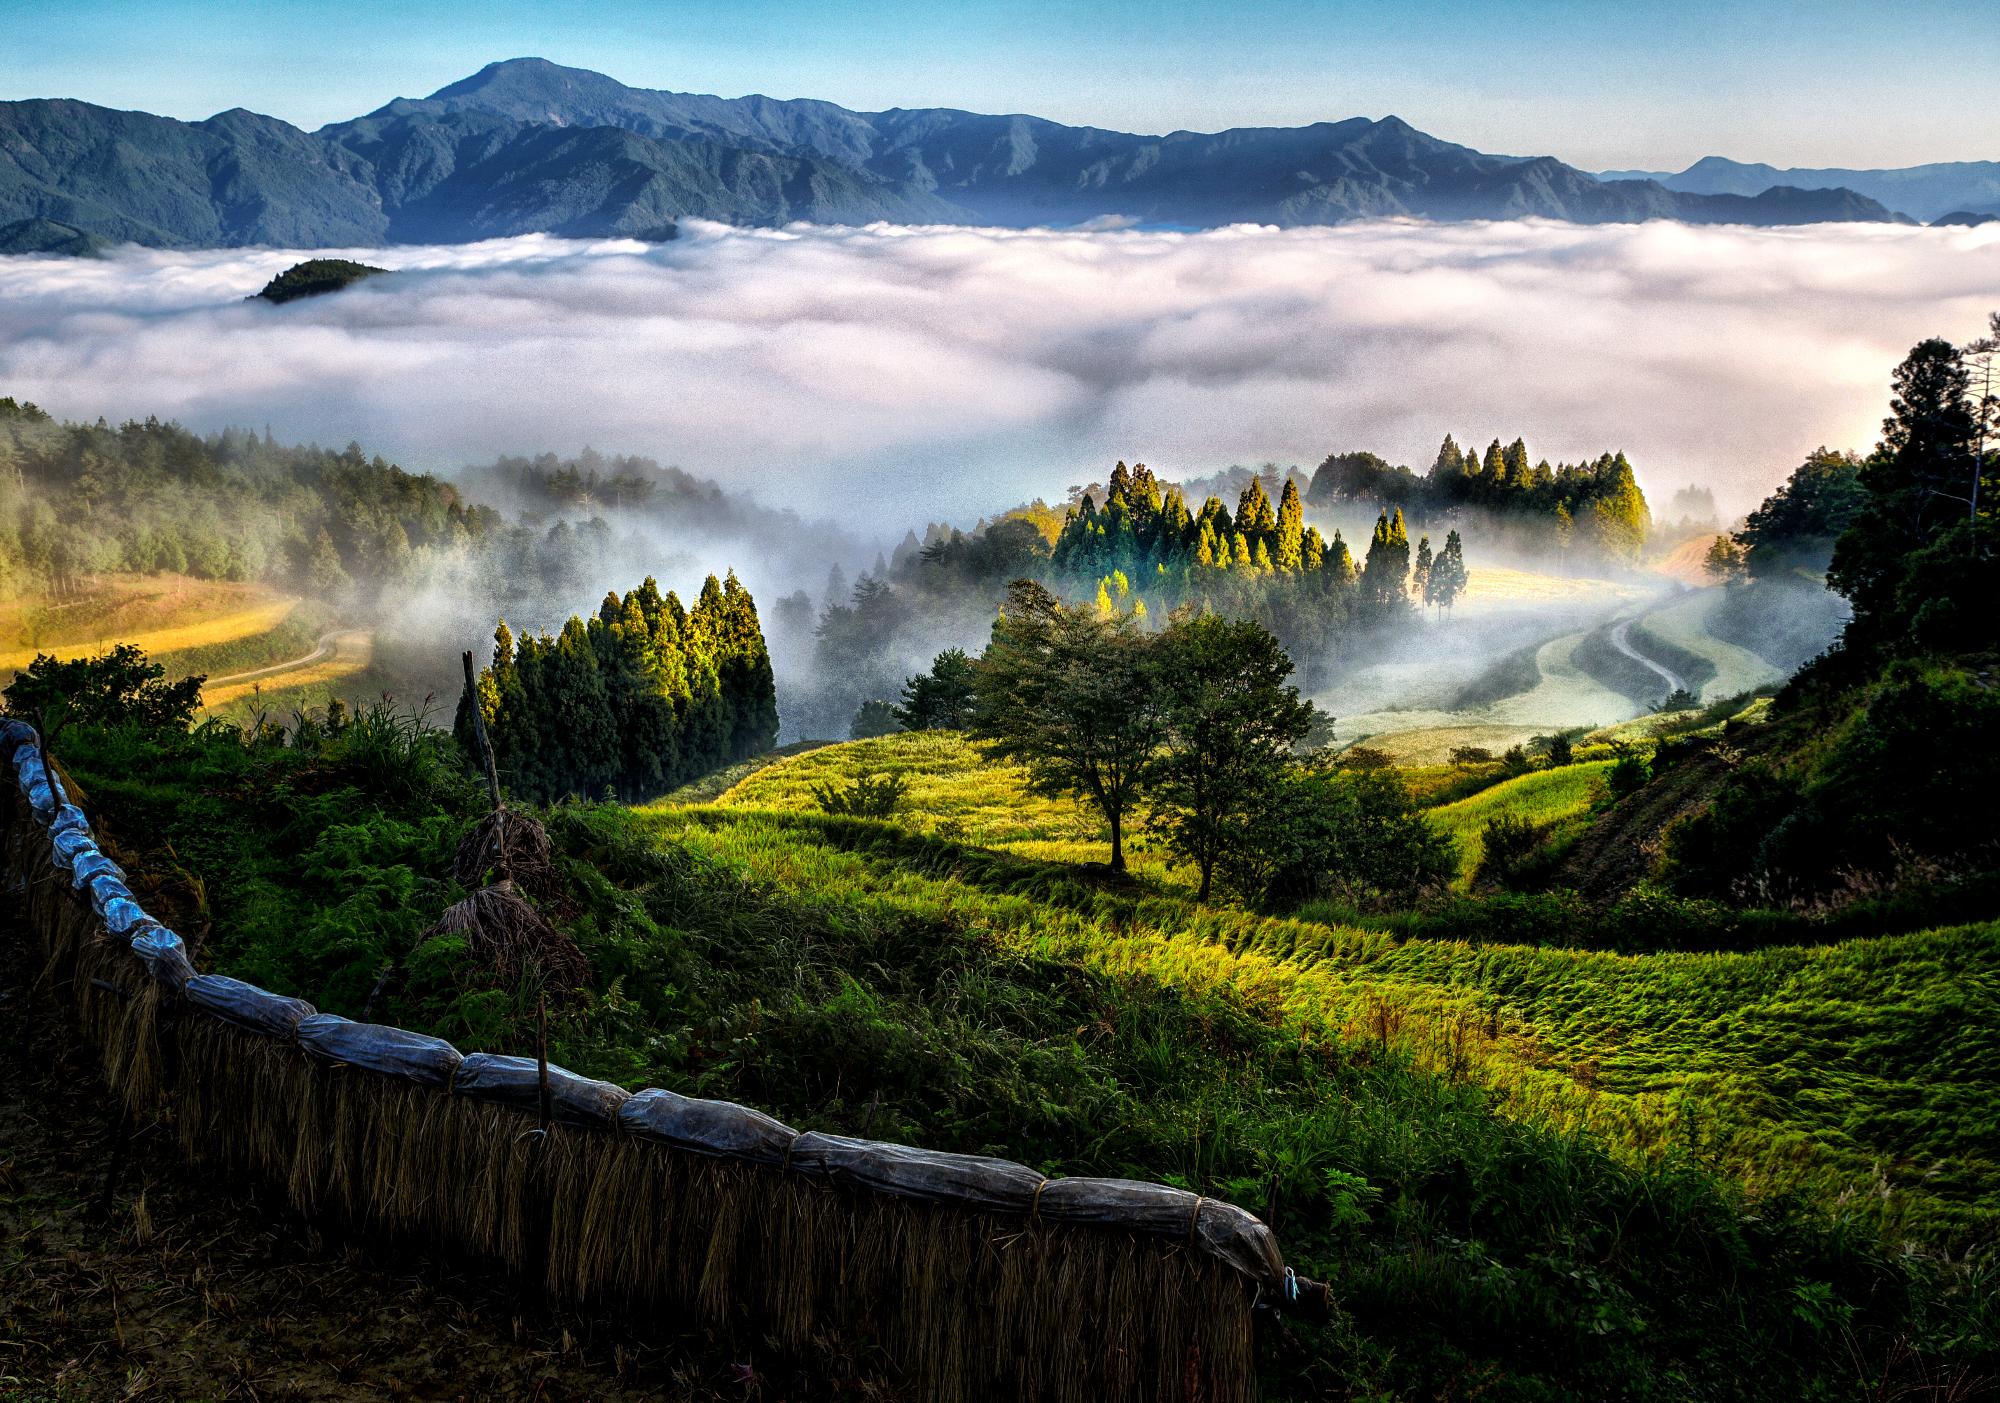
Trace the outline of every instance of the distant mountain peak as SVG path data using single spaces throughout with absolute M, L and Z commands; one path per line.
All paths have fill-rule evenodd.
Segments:
M 535 232 L 574 236 L 657 236 L 685 217 L 736 223 L 972 223 L 1019 227 L 1081 225 L 1106 218 L 1197 229 L 1247 221 L 1297 227 L 1388 216 L 1449 220 L 1533 217 L 1593 223 L 1669 218 L 1698 222 L 1787 223 L 1894 217 L 1878 201 L 1844 190 L 1677 191 L 1645 177 L 1603 183 L 1551 156 L 1497 156 L 1430 136 L 1397 115 L 1158 136 L 1072 126 L 1029 116 L 931 108 L 860 112 L 818 100 L 712 96 L 632 87 L 604 74 L 528 55 L 493 62 L 421 99 L 395 99 L 365 116 L 310 132 L 236 108 L 197 124 L 73 103 L 0 103 L 0 210 L 0 224 L 42 219 L 13 233 L 24 245 L 61 244 L 74 235 L 166 246 L 260 244 L 314 247 L 392 242 L 451 242 Z M 1991 201 L 1965 198 L 1950 207 L 1979 211 Z

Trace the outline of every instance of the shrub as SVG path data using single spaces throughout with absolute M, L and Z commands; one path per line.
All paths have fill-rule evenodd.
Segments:
M 1573 743 L 1571 737 L 1565 733 L 1536 737 L 1532 743 L 1533 748 L 1543 755 L 1548 768 L 1560 768 L 1574 763 Z
M 1491 750 L 1483 747 L 1465 745 L 1453 747 L 1450 753 L 1450 760 L 1453 765 L 1464 766 L 1482 765 L 1492 763 L 1495 758 Z
M 1534 767 L 1523 747 L 1517 744 L 1508 748 L 1501 757 L 1501 763 L 1505 774 L 1510 778 L 1529 773 Z
M 906 792 L 907 782 L 900 774 L 879 775 L 863 772 L 847 786 L 817 785 L 812 787 L 814 798 L 823 812 L 834 816 L 884 819 L 894 812 Z
M 904 729 L 896 710 L 887 700 L 871 699 L 862 704 L 853 717 L 850 727 L 850 738 L 857 740 L 878 738 L 896 733 Z
M 50 655 L 39 655 L 4 691 L 6 710 L 51 734 L 70 724 L 107 727 L 134 725 L 146 730 L 187 731 L 200 704 L 201 687 L 206 678 L 195 676 L 166 684 L 162 665 L 148 661 L 142 649 L 122 642 L 105 655 L 61 661 Z
M 1628 745 L 1621 744 L 1615 747 L 1617 757 L 1607 777 L 1611 794 L 1617 799 L 1622 799 L 1636 792 L 1647 784 L 1651 777 L 1651 768 L 1647 760 L 1634 748 Z
M 1354 771 L 1378 771 L 1393 768 L 1395 762 L 1389 754 L 1381 749 L 1359 745 L 1354 745 L 1339 753 L 1335 762 L 1341 768 Z
M 1538 860 L 1551 831 L 1550 827 L 1513 814 L 1502 813 L 1487 821 L 1482 834 L 1482 856 L 1474 877 L 1478 884 L 1517 890 L 1529 885 L 1540 864 Z
M 973 662 L 963 650 L 953 647 L 937 655 L 930 673 L 907 678 L 904 686 L 902 704 L 891 709 L 902 728 L 912 730 L 943 729 L 961 729 L 969 724 L 975 700 L 973 685 Z
M 1366 906 L 1413 899 L 1424 891 L 1445 886 L 1457 872 L 1456 842 L 1432 826 L 1392 769 L 1299 768 L 1283 779 L 1257 821 L 1254 841 L 1230 858 L 1222 875 L 1229 886 L 1251 902 L 1275 910 L 1291 909 L 1309 900 L 1341 898 Z

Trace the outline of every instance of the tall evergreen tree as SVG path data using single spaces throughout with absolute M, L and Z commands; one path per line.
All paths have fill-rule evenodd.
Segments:
M 1277 518 L 1261 481 L 1253 477 L 1241 494 L 1236 515 L 1236 528 L 1252 538 L 1274 531 L 1277 525 Z
M 1459 532 L 1455 528 L 1448 533 L 1444 550 L 1434 563 L 1430 576 L 1429 600 L 1438 608 L 1441 614 L 1449 611 L 1468 585 L 1469 577 L 1464 561 Z
M 1298 572 L 1303 565 L 1304 529 L 1303 509 L 1296 481 L 1288 477 L 1285 483 L 1276 519 L 1274 544 L 1272 558 L 1277 570 L 1288 574 Z
M 1961 352 L 1947 341 L 1934 337 L 1918 344 L 1895 370 L 1891 414 L 1884 422 L 1882 439 L 1861 470 L 1868 501 L 1836 543 L 1827 582 L 1853 603 L 1857 618 L 1848 631 L 1851 641 L 1882 645 L 1892 641 L 1877 629 L 1896 613 L 1891 604 L 1908 555 L 1925 545 L 1945 524 L 1965 518 L 1971 478 L 1976 422 Z
M 1361 581 L 1362 596 L 1369 609 L 1379 618 L 1389 617 L 1407 602 L 1410 550 L 1402 513 L 1399 507 L 1392 515 L 1385 511 L 1378 518 L 1362 570 Z

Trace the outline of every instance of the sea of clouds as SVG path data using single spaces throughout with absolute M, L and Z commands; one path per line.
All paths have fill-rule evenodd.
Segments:
M 1330 451 L 1364 447 L 1423 469 L 1446 431 L 1478 442 L 1524 434 L 1534 454 L 1562 460 L 1623 448 L 1659 497 L 1688 481 L 1712 485 L 1728 510 L 1746 509 L 1817 444 L 1867 449 L 1886 407 L 1889 370 L 1917 338 L 1976 336 L 2000 301 L 2000 224 L 1972 230 L 1863 225 L 1777 229 L 1383 222 L 1304 230 L 1241 227 L 1201 233 L 907 228 L 746 230 L 691 222 L 671 244 L 522 237 L 473 245 L 344 251 L 400 275 L 280 308 L 244 299 L 306 253 L 285 250 L 125 251 L 104 260 L 0 257 L 0 393 L 30 398 L 65 418 L 171 416 L 199 429 L 271 425 L 280 438 L 361 444 L 411 466 L 445 472 L 505 452 L 598 450 L 649 454 L 786 506 L 894 525 L 983 512 L 1104 475 L 1113 459 L 1144 460 L 1169 477 L 1270 460 L 1310 467 Z

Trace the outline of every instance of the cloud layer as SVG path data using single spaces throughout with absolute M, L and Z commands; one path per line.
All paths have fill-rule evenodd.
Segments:
M 410 465 L 443 471 L 502 452 L 578 449 L 647 453 L 804 511 L 875 512 L 884 525 L 977 513 L 1098 476 L 1120 456 L 1177 476 L 1268 459 L 1310 467 L 1329 451 L 1365 447 L 1423 468 L 1442 436 L 1526 436 L 1535 455 L 1566 459 L 1622 447 L 1656 494 L 1690 481 L 1713 485 L 1727 508 L 1748 507 L 1817 444 L 1867 448 L 1886 406 L 1889 369 L 1919 337 L 1975 335 L 2000 299 L 2000 226 L 1954 230 L 1848 225 L 1792 229 L 1379 223 L 1310 230 L 1023 232 L 948 228 L 744 230 L 697 224 L 670 245 L 521 238 L 463 247 L 355 251 L 403 275 L 280 308 L 242 300 L 304 254 L 289 251 L 127 252 L 103 261 L 0 257 L 0 389 L 68 417 L 172 416 L 199 428 L 270 423 L 281 437 L 362 443 Z

